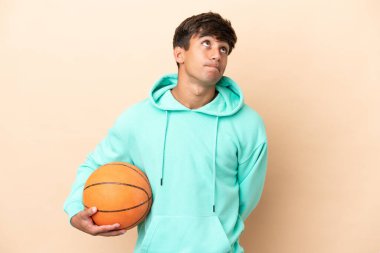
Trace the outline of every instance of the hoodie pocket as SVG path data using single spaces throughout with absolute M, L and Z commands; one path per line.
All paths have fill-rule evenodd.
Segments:
M 147 253 L 226 253 L 231 251 L 231 245 L 217 216 L 194 217 L 192 216 L 153 216 L 152 220 L 141 246 L 142 252 Z

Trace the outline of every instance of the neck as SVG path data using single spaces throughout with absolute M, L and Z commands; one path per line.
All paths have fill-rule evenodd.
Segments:
M 172 89 L 172 94 L 175 99 L 179 102 L 186 107 L 190 109 L 196 109 L 201 107 L 207 104 L 213 100 L 217 96 L 217 92 L 214 85 L 208 85 L 208 86 L 200 84 L 189 82 L 185 82 L 179 78 L 177 86 Z

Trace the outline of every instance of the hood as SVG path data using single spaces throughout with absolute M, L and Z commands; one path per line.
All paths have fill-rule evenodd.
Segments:
M 227 116 L 235 114 L 243 105 L 243 95 L 241 90 L 237 84 L 230 78 L 223 76 L 216 85 L 216 90 L 218 91 L 218 95 L 209 103 L 197 109 L 189 109 L 177 101 L 171 94 L 170 90 L 177 86 L 178 78 L 178 74 L 170 74 L 164 76 L 155 83 L 150 93 L 150 100 L 155 107 L 166 111 L 183 111 L 190 110 L 214 116 Z

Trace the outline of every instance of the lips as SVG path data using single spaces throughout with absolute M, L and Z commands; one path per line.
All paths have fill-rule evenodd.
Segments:
M 218 65 L 210 64 L 209 64 L 204 65 L 207 67 L 214 68 L 220 72 L 219 67 Z

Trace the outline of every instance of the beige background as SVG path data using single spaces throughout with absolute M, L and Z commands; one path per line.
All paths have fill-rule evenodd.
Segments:
M 23 252 L 132 252 L 136 236 L 136 229 L 118 238 L 91 237 L 70 227 L 62 205 L 70 189 L 78 166 L 103 137 L 116 118 L 124 109 L 146 97 L 152 85 L 162 74 L 177 71 L 172 57 L 171 44 L 174 29 L 185 17 L 211 10 L 220 13 L 232 21 L 238 35 L 238 42 L 229 62 L 226 75 L 233 77 L 241 86 L 245 94 L 246 102 L 260 113 L 266 122 L 269 142 L 269 165 L 265 189 L 260 204 L 248 220 L 241 241 L 247 252 L 268 253 L 365 253 L 380 253 L 380 239 L 379 167 L 380 159 L 380 2 L 376 0 L 332 0 L 206 1 L 148 1 L 0 0 L 0 141 L 1 168 L 0 185 L 0 252 L 8 253 Z

